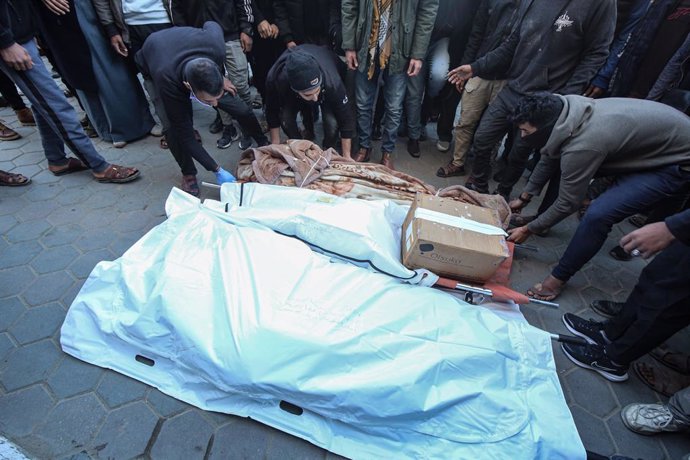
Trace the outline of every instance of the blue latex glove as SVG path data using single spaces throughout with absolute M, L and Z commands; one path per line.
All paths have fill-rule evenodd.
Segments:
M 215 172 L 216 177 L 218 185 L 219 184 L 236 182 L 236 179 L 232 174 L 220 167 L 218 171 Z

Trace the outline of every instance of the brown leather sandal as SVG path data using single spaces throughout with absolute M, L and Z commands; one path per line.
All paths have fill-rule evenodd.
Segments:
M 456 176 L 462 176 L 466 174 L 466 170 L 465 170 L 464 166 L 458 166 L 451 162 L 446 165 L 441 167 L 437 170 L 436 175 L 444 178 Z
M 690 357 L 688 354 L 674 351 L 664 344 L 662 344 L 648 354 L 662 364 L 675 371 L 684 375 L 690 375 Z
M 66 165 L 58 167 L 56 166 L 49 166 L 49 169 L 52 174 L 56 176 L 60 176 L 76 172 L 85 170 L 89 168 L 79 160 L 75 158 L 70 157 Z
M 670 397 L 674 394 L 690 385 L 690 377 L 678 373 L 657 364 L 656 362 L 650 360 L 647 362 L 634 362 L 633 368 L 638 377 L 643 383 L 656 392 L 664 395 Z
M 103 183 L 124 183 L 129 182 L 137 178 L 141 173 L 135 168 L 127 167 L 111 164 L 103 172 L 103 176 L 94 176 L 97 181 Z
M 5 171 L 0 170 L 0 186 L 21 186 L 28 185 L 32 180 L 21 174 L 14 173 L 10 173 Z

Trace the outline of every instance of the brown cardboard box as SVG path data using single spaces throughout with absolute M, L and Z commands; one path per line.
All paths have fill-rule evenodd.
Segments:
M 402 261 L 405 266 L 412 269 L 425 268 L 438 275 L 454 279 L 481 282 L 485 281 L 492 276 L 499 266 L 510 255 L 504 235 L 492 235 L 481 232 L 493 233 L 481 223 L 501 230 L 500 220 L 495 210 L 458 202 L 451 199 L 418 193 L 410 209 L 402 228 Z

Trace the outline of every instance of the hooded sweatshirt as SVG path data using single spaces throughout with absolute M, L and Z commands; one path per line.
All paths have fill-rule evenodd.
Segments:
M 647 171 L 671 165 L 690 167 L 690 118 L 674 108 L 657 102 L 624 98 L 592 99 L 580 96 L 559 96 L 564 103 L 564 107 L 545 146 L 541 151 L 542 157 L 531 177 L 524 192 L 537 195 L 560 164 L 561 178 L 558 200 L 528 226 L 530 231 L 539 232 L 556 224 L 577 210 L 585 196 L 590 180 L 597 176 L 613 176 Z

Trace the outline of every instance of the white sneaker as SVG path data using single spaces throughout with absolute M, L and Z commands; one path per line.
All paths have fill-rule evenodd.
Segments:
M 638 404 L 634 403 L 628 405 L 622 409 L 621 414 L 622 421 L 627 428 L 639 434 L 646 435 L 650 435 L 665 432 L 673 432 L 684 431 L 688 429 L 687 425 L 682 424 L 676 419 L 666 405 L 656 404 Z
M 155 137 L 161 137 L 163 133 L 163 128 L 161 124 L 160 123 L 156 123 L 151 129 L 149 134 Z
M 447 152 L 450 148 L 450 142 L 444 141 L 439 140 L 438 142 L 437 140 L 436 146 L 437 150 L 441 152 Z

